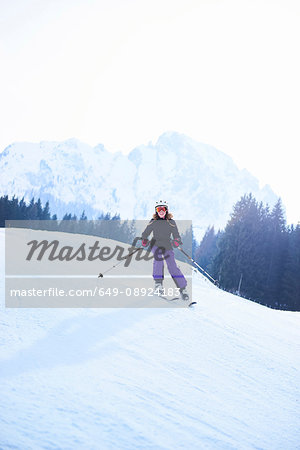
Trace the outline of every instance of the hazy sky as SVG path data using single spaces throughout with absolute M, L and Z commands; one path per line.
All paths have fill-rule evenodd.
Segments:
M 287 208 L 288 223 L 297 223 L 300 219 L 300 129 L 300 69 L 299 54 L 300 32 L 300 2 L 292 0 L 180 0 L 99 0 L 0 0 L 0 125 L 0 151 L 14 141 L 64 140 L 73 136 L 92 145 L 102 142 L 107 149 L 127 152 L 139 144 L 155 141 L 162 132 L 172 130 L 184 133 L 199 141 L 213 145 L 231 156 L 240 168 L 245 167 L 264 184 L 268 183 L 282 199 Z

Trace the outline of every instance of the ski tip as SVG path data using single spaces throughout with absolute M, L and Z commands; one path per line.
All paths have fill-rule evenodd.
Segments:
M 192 302 L 187 306 L 192 307 L 198 303 L 194 301 Z

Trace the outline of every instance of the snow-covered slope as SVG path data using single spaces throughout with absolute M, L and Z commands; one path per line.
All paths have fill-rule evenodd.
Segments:
M 219 290 L 198 274 L 194 276 L 193 291 L 199 305 L 193 309 L 4 309 L 4 230 L 0 231 L 1 276 L 0 281 L 1 314 L 0 325 L 1 359 L 0 448 L 131 449 L 137 448 L 156 449 L 297 449 L 300 441 L 299 413 L 300 313 L 275 311 Z
M 154 202 L 160 199 L 167 200 L 177 219 L 192 219 L 200 234 L 211 224 L 222 228 L 228 219 L 234 203 L 245 193 L 252 192 L 256 198 L 272 205 L 277 198 L 268 185 L 260 190 L 258 180 L 245 170 L 239 170 L 230 157 L 211 146 L 199 143 L 182 134 L 168 131 L 160 137 L 155 145 L 151 143 L 135 148 L 127 157 L 121 153 L 109 153 L 101 144 L 93 148 L 74 139 L 63 142 L 43 142 L 39 144 L 17 143 L 6 148 L 0 155 L 0 193 L 23 197 L 28 201 L 33 196 L 41 198 L 43 203 L 49 200 L 52 213 L 57 212 L 60 218 L 65 212 L 73 212 L 79 215 L 84 208 L 89 218 L 96 218 L 99 211 L 119 212 L 122 218 L 137 219 L 146 219 L 152 215 Z

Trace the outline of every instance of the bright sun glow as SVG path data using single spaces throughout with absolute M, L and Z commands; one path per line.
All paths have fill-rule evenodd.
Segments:
M 92 145 L 102 142 L 110 151 L 121 150 L 126 153 L 139 144 L 155 141 L 162 132 L 172 130 L 184 133 L 199 141 L 213 145 L 231 156 L 240 168 L 245 167 L 264 184 L 268 183 L 282 199 L 287 209 L 288 223 L 300 221 L 299 133 L 300 75 L 299 56 L 300 28 L 299 24 L 300 8 L 299 2 L 291 0 L 204 0 L 200 1 L 156 0 L 114 0 L 110 1 L 70 0 L 37 2 L 33 0 L 0 3 L 1 67 L 0 75 L 1 115 L 0 151 L 14 141 L 63 140 L 73 136 Z

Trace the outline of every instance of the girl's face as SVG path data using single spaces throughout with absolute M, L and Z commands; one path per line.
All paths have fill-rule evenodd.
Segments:
M 157 210 L 158 215 L 160 218 L 164 218 L 166 214 L 166 210 L 161 208 L 158 212 Z

